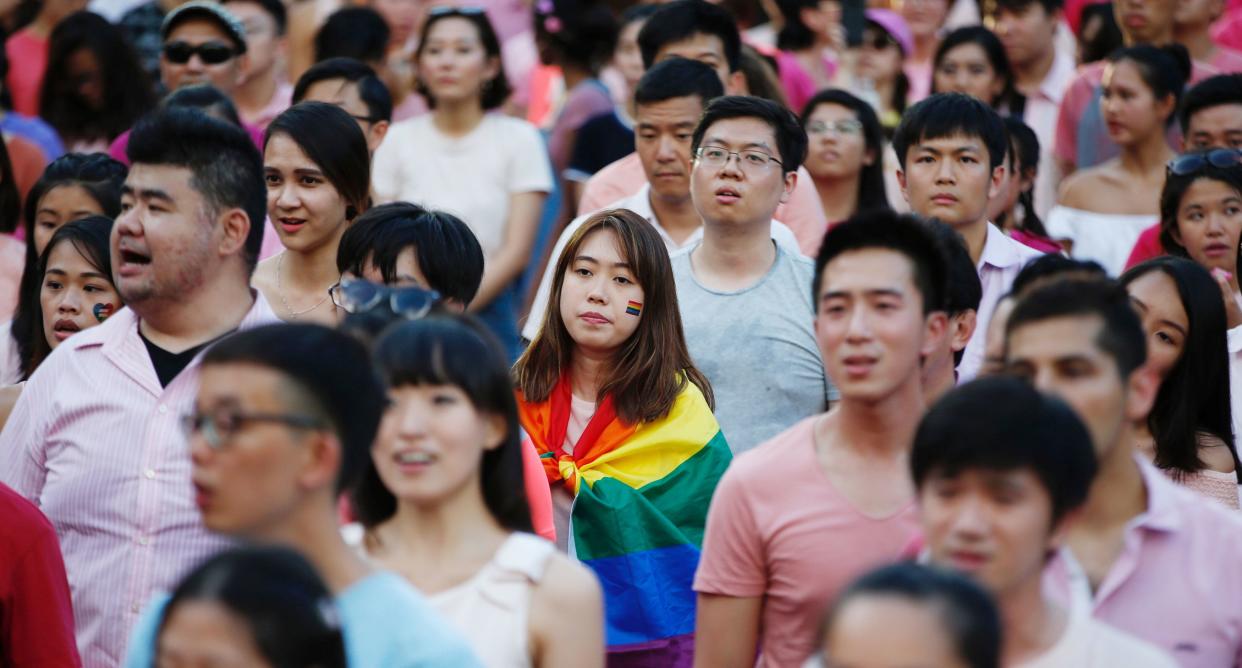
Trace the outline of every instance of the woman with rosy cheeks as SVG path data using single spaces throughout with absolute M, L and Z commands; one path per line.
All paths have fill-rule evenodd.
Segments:
M 366 529 L 364 547 L 371 560 L 408 578 L 467 639 L 484 666 L 603 667 L 602 603 L 599 586 L 589 571 L 560 554 L 551 543 L 530 534 L 531 520 L 523 489 L 520 428 L 505 357 L 491 336 L 471 317 L 434 317 L 399 324 L 376 343 L 374 358 L 390 400 L 373 447 L 371 462 L 353 492 L 353 508 Z M 564 620 L 572 620 L 573 632 L 565 632 Z
M 1097 261 L 1112 275 L 1120 274 L 1132 248 L 1142 231 L 1155 223 L 1160 212 L 1158 196 L 1165 180 L 1165 165 L 1174 155 L 1166 140 L 1166 130 L 1174 115 L 1190 72 L 1190 61 L 1185 48 L 1175 44 L 1160 48 L 1144 44 L 1120 49 L 1110 56 L 1103 75 L 1100 109 L 1110 137 L 1121 149 L 1120 156 L 1094 167 L 1074 173 L 1062 183 L 1057 206 L 1050 211 L 1046 224 L 1047 231 L 1056 240 L 1066 242 L 1073 257 Z
M 551 485 L 559 545 L 595 571 L 604 585 L 610 658 L 664 666 L 685 666 L 693 642 L 694 604 L 691 576 L 697 565 L 709 499 L 732 456 L 712 413 L 712 395 L 708 380 L 693 366 L 684 338 L 671 264 L 661 236 L 643 218 L 625 209 L 594 213 L 571 238 L 557 260 L 551 294 L 539 333 L 514 368 L 522 424 L 540 454 Z M 631 577 L 636 571 L 649 574 L 638 582 Z
M 303 321 L 335 326 L 340 314 L 329 296 L 329 289 L 341 280 L 335 261 L 340 240 L 350 222 L 369 208 L 369 154 L 365 137 L 354 118 L 337 106 L 318 102 L 300 102 L 274 119 L 267 129 L 264 147 L 264 167 L 269 215 L 285 250 L 259 264 L 251 281 L 261 291 L 278 316 L 287 321 Z
M 509 96 L 510 86 L 504 74 L 498 37 L 482 9 L 437 7 L 423 25 L 415 58 L 418 74 L 418 88 L 431 108 L 431 112 L 393 125 L 374 155 L 373 184 L 378 203 L 406 201 L 452 213 L 471 226 L 485 254 L 485 274 L 474 301 L 468 306 L 493 330 L 513 360 L 521 350 L 517 327 L 517 279 L 530 262 L 546 196 L 552 189 L 552 172 L 545 143 L 538 130 L 526 121 L 496 113 Z
M 801 121 L 810 142 L 805 164 L 813 179 L 829 224 L 846 220 L 859 211 L 889 207 L 884 181 L 883 164 L 883 130 L 874 110 L 866 102 L 843 90 L 831 89 L 819 93 L 810 100 L 803 111 Z
M 1175 481 L 1237 510 L 1239 506 L 1238 486 L 1242 472 L 1235 449 L 1231 414 L 1225 308 L 1216 283 L 1206 269 L 1189 259 L 1165 256 L 1145 262 L 1127 271 L 1119 280 L 1129 293 L 1147 335 L 1148 366 L 1158 375 L 1161 385 L 1149 415 L 1136 429 L 1139 450 L 1149 457 Z

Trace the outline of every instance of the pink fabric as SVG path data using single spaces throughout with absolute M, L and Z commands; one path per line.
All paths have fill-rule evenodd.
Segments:
M 930 95 L 933 68 L 930 61 L 921 64 L 906 60 L 904 71 L 909 82 L 909 91 L 907 97 L 907 104 L 912 105 Z
M 1220 46 L 1209 64 L 1216 69 L 1218 73 L 1233 73 L 1242 72 L 1242 52 L 1226 46 Z
M 0 480 L 40 507 L 55 527 L 60 540 L 73 599 L 78 646 L 85 666 L 114 667 L 123 659 L 128 634 L 144 606 L 156 592 L 169 590 L 191 567 L 227 544 L 204 529 L 194 499 L 189 451 L 179 424 L 179 417 L 191 411 L 197 388 L 199 361 L 195 360 L 165 388 L 161 387 L 138 329 L 138 316 L 125 307 L 102 324 L 79 333 L 57 348 L 30 378 L 0 437 Z M 253 306 L 238 326 L 241 330 L 280 321 L 258 292 Z
M 961 363 L 957 367 L 958 383 L 966 383 L 976 377 L 984 359 L 986 334 L 990 320 L 1000 299 L 1010 291 L 1014 279 L 1026 263 L 1045 254 L 1014 239 L 1007 236 L 993 224 L 988 223 L 987 235 L 977 268 L 982 286 L 982 296 L 977 314 L 976 328 L 964 351 Z
M 29 116 L 38 116 L 40 91 L 48 59 L 48 40 L 35 35 L 31 28 L 27 27 L 13 34 L 4 44 L 8 62 L 9 70 L 5 88 L 10 92 L 14 111 Z
M 1212 39 L 1219 45 L 1242 50 L 1242 12 L 1231 11 L 1213 25 L 1211 31 Z
M 1126 525 L 1123 548 L 1094 595 L 1071 555 L 1054 559 L 1045 572 L 1046 589 L 1062 603 L 1087 606 L 1094 618 L 1154 645 L 1171 654 L 1183 668 L 1215 668 L 1242 664 L 1242 570 L 1236 566 L 1242 561 L 1242 516 L 1171 482 L 1152 465 L 1136 456 L 1147 492 L 1148 510 Z
M 0 322 L 8 321 L 13 315 L 17 306 L 20 281 L 25 264 L 26 254 L 26 248 L 25 243 L 8 234 L 0 234 Z M 10 339 L 7 329 L 0 328 L 0 335 Z
M 1054 241 L 1020 230 L 1011 230 L 1009 237 L 1020 243 L 1042 253 L 1059 253 L 1063 250 L 1061 246 Z
M 775 56 L 779 78 L 791 109 L 796 113 L 800 114 L 806 104 L 818 91 L 818 87 L 811 74 L 803 67 L 796 54 L 785 51 L 777 51 Z M 824 58 L 825 64 L 831 73 L 836 70 L 836 63 L 830 59 Z
M 554 543 L 556 542 L 556 533 L 550 487 L 537 451 L 529 438 L 523 438 L 522 443 L 523 473 L 525 491 L 530 508 L 533 527 L 536 534 Z
M 782 222 L 793 232 L 804 255 L 813 256 L 817 252 L 827 228 L 827 220 L 810 175 L 803 166 L 797 171 L 797 183 L 788 201 L 778 207 L 773 218 Z M 638 155 L 633 153 L 601 169 L 587 181 L 577 211 L 584 212 L 598 211 L 612 203 L 635 194 L 648 182 Z
M 868 518 L 834 488 L 817 461 L 812 428 L 818 416 L 813 416 L 736 458 L 719 483 L 709 511 L 700 564 L 694 582 L 694 591 L 728 597 L 763 597 L 760 667 L 798 667 L 814 649 L 814 632 L 829 602 L 853 579 L 872 568 L 898 560 L 903 550 L 919 532 L 914 501 L 889 518 Z
M 550 131 L 548 142 L 549 153 L 553 160 L 553 168 L 558 176 L 566 169 L 573 149 L 573 140 L 578 129 L 589 120 L 598 116 L 612 112 L 614 108 L 610 93 L 604 85 L 596 79 L 581 82 L 570 91 L 562 108 Z
M 1158 223 L 1146 229 L 1141 233 L 1125 265 L 1127 270 L 1134 266 L 1151 259 L 1164 255 L 1165 251 L 1159 238 L 1160 230 L 1160 224 Z
M 241 113 L 243 123 L 256 130 L 263 132 L 275 117 L 290 107 L 292 99 L 293 86 L 287 82 L 279 84 L 267 106 L 251 117 Z M 262 146 L 261 138 L 258 145 Z

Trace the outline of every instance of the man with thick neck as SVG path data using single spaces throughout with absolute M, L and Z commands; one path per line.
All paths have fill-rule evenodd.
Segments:
M 893 147 L 899 160 L 898 180 L 902 193 L 914 213 L 939 220 L 951 227 L 964 239 L 972 261 L 976 264 L 982 289 L 975 328 L 957 368 L 958 382 L 966 382 L 974 378 L 982 364 L 985 332 L 997 302 L 1009 290 L 1013 280 L 1024 264 L 1042 254 L 1008 237 L 987 219 L 987 204 L 998 192 L 1004 176 L 1007 135 L 1002 119 L 991 107 L 970 96 L 948 93 L 933 95 L 908 109 L 894 134 Z
M 647 219 L 660 234 L 670 254 L 697 244 L 702 239 L 703 222 L 694 206 L 690 192 L 690 177 L 692 165 L 691 137 L 706 105 L 724 93 L 716 73 L 705 64 L 684 58 L 671 58 L 657 64 L 644 74 L 635 90 L 635 152 L 641 163 L 647 182 L 636 193 L 607 205 L 605 209 L 628 209 Z M 593 211 L 580 216 L 569 224 L 556 242 L 534 300 L 523 334 L 527 340 L 533 340 L 542 325 L 542 316 L 547 307 L 557 258 L 574 233 L 590 218 Z M 773 219 L 770 225 L 772 238 L 792 253 L 800 253 L 797 240 L 785 225 Z
M 749 449 L 805 417 L 823 411 L 835 392 L 825 376 L 812 329 L 814 307 L 806 288 L 813 270 L 813 261 L 772 241 L 772 218 L 779 203 L 787 199 L 796 182 L 796 170 L 806 155 L 807 137 L 792 112 L 772 102 L 755 97 L 725 96 L 710 102 L 693 133 L 690 145 L 695 158 L 690 175 L 690 194 L 703 224 L 702 241 L 672 256 L 672 263 L 687 343 L 696 364 L 712 383 L 716 401 L 716 416 L 735 455 Z M 780 361 L 776 364 L 756 363 L 761 360 Z
M 39 505 L 58 530 L 72 587 L 79 647 L 86 665 L 116 666 L 139 610 L 154 591 L 170 588 L 187 569 L 223 544 L 204 530 L 193 505 L 189 456 L 176 419 L 192 403 L 201 350 L 225 334 L 277 320 L 268 304 L 248 286 L 261 244 L 266 197 L 259 154 L 243 130 L 190 109 L 168 109 L 138 123 L 128 149 L 133 164 L 123 191 L 121 211 L 112 232 L 112 264 L 116 287 L 127 308 L 101 302 L 92 308 L 101 325 L 73 337 L 55 351 L 31 377 L 0 437 L 0 479 Z
M 1099 461 L 1099 472 L 1076 522 L 1066 531 L 1066 550 L 1048 566 L 1045 576 L 1049 592 L 1062 606 L 1087 609 L 1094 618 L 1160 647 L 1186 668 L 1234 666 L 1242 659 L 1242 574 L 1235 566 L 1242 557 L 1242 518 L 1216 503 L 1175 485 L 1136 452 L 1134 425 L 1145 418 L 1158 392 L 1159 379 L 1146 363 L 1146 341 L 1140 321 L 1124 289 L 1111 279 L 1063 279 L 1036 287 L 1019 298 L 1006 324 L 1006 371 L 1067 402 L 1087 427 Z
M 1057 50 L 1057 30 L 1065 30 L 1061 0 L 996 0 L 992 10 L 994 29 L 1005 48 L 1005 52 L 1014 71 L 1015 87 L 1026 99 L 1021 119 L 1035 132 L 1040 144 L 1039 168 L 1035 183 L 1034 204 L 1037 215 L 1045 218 L 1055 203 L 1057 188 L 1060 178 L 1053 152 L 1058 109 L 1066 89 L 1074 77 L 1076 66 L 1074 55 Z
M 814 649 L 814 624 L 838 593 L 860 574 L 898 558 L 917 532 L 913 487 L 909 479 L 908 448 L 925 405 L 920 374 L 921 361 L 946 337 L 947 315 L 943 312 L 948 269 L 941 244 L 924 223 L 911 216 L 879 211 L 864 213 L 831 229 L 824 239 L 810 285 L 816 297 L 815 336 L 827 373 L 838 381 L 842 397 L 833 411 L 810 416 L 736 460 L 721 480 L 712 501 L 695 588 L 699 594 L 695 661 L 702 668 L 754 666 L 758 650 L 760 667 L 800 667 Z M 780 357 L 755 357 L 752 363 L 780 365 Z
M 704 0 L 676 0 L 663 6 L 642 26 L 638 39 L 645 69 L 650 69 L 659 62 L 678 57 L 702 62 L 714 70 L 728 95 L 748 95 L 745 77 L 740 68 L 741 39 L 736 20 L 724 8 Z M 791 228 L 804 255 L 813 255 L 826 228 L 827 221 L 809 173 L 799 166 L 798 178 L 787 200 L 781 203 L 775 217 Z M 636 152 L 601 169 L 586 182 L 578 211 L 589 212 L 606 208 L 610 203 L 635 194 L 645 181 L 640 158 Z
M 247 46 L 247 64 L 233 98 L 242 122 L 263 130 L 280 113 L 290 106 L 292 91 L 285 69 L 287 57 L 286 35 L 287 13 L 282 0 L 226 0 L 223 4 L 243 24 Z
M 1042 575 L 1047 562 L 1060 549 L 1078 511 L 1086 500 L 1097 465 L 1090 435 L 1073 411 L 1061 401 L 1039 393 L 1022 380 L 1002 376 L 975 381 L 953 391 L 931 408 L 921 421 L 910 456 L 929 561 L 971 575 L 996 598 L 1003 624 L 1002 665 L 1014 668 L 1103 668 L 1110 665 L 1131 668 L 1173 668 L 1176 664 L 1158 649 L 1120 633 L 1091 618 L 1085 609 L 1065 609 L 1046 594 Z
M 338 494 L 362 473 L 384 409 L 384 390 L 373 373 L 366 349 L 349 335 L 316 325 L 279 324 L 233 334 L 209 350 L 203 358 L 201 379 L 194 405 L 183 418 L 193 465 L 194 498 L 206 529 L 233 540 L 290 547 L 307 556 L 334 595 L 351 666 L 472 666 L 478 664 L 463 639 L 435 612 L 428 601 L 397 574 L 377 571 L 343 540 L 336 516 Z M 157 654 L 155 638 L 168 597 L 162 594 L 152 602 L 135 628 L 124 665 L 138 668 L 153 665 Z

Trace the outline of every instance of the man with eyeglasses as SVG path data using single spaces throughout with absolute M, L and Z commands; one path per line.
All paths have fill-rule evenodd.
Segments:
M 710 379 L 716 399 L 716 416 L 735 455 L 745 452 L 807 416 L 824 411 L 834 391 L 825 374 L 812 328 L 814 310 L 809 290 L 813 266 L 810 260 L 773 242 L 771 227 L 774 210 L 790 196 L 807 149 L 807 138 L 796 117 L 786 108 L 756 97 L 726 96 L 710 102 L 691 138 L 693 161 L 690 176 L 690 195 L 704 226 L 701 241 L 671 258 L 688 348 L 697 366 Z
M 362 345 L 343 333 L 311 324 L 276 324 L 237 333 L 214 345 L 203 357 L 197 396 L 181 419 L 191 459 L 194 501 L 208 530 L 233 540 L 292 547 L 308 558 L 335 596 L 350 666 L 478 666 L 466 643 L 406 580 L 395 573 L 377 571 L 343 540 L 336 517 L 337 496 L 363 472 L 386 402 L 383 389 L 371 369 L 369 357 Z M 145 612 L 132 637 L 124 665 L 136 668 L 153 666 L 159 624 L 168 596 L 160 595 Z

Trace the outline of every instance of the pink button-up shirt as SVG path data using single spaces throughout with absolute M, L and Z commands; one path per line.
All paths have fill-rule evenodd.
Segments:
M 976 328 L 964 351 L 962 360 L 957 368 L 958 384 L 965 383 L 976 377 L 984 361 L 988 325 L 998 303 L 1010 290 L 1014 280 L 1026 263 L 1044 254 L 1009 237 L 992 223 L 988 223 L 987 235 L 977 268 L 982 288 L 980 305 L 977 311 Z
M 1148 496 L 1148 509 L 1126 525 L 1123 548 L 1097 591 L 1092 595 L 1087 578 L 1067 549 L 1044 572 L 1048 592 L 1063 603 L 1088 606 L 1095 618 L 1157 646 L 1172 655 L 1183 668 L 1226 668 L 1242 665 L 1242 547 L 1242 516 L 1173 483 L 1152 465 L 1136 455 Z
M 194 502 L 189 451 L 178 418 L 191 410 L 197 389 L 201 353 L 166 388 L 162 388 L 138 329 L 138 316 L 126 307 L 98 326 L 75 335 L 59 346 L 30 378 L 0 438 L 0 480 L 41 507 L 55 527 L 62 548 L 74 606 L 77 641 L 84 665 L 95 667 L 116 666 L 121 662 L 129 632 L 142 606 L 158 591 L 171 589 L 188 569 L 225 545 L 205 530 Z M 279 321 L 262 296 L 256 293 L 255 303 L 238 327 L 243 329 Z

